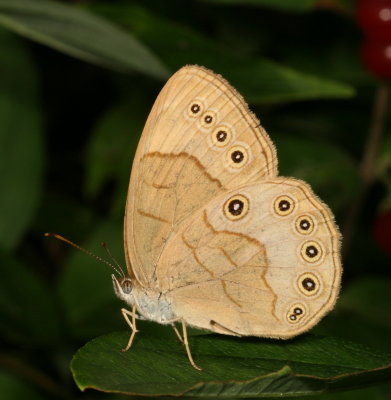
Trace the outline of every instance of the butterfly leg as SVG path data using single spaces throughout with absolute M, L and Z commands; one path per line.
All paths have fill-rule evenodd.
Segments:
M 166 321 L 166 323 L 170 323 L 173 328 L 174 331 L 179 340 L 185 347 L 188 358 L 192 366 L 196 369 L 200 371 L 203 369 L 197 365 L 193 360 L 188 341 L 187 333 L 187 329 L 185 321 L 182 319 L 177 318 L 172 320 Z M 176 321 L 181 321 L 182 325 L 182 336 L 175 325 Z
M 189 345 L 188 340 L 187 333 L 187 329 L 185 321 L 182 319 L 181 318 L 182 328 L 182 333 L 183 341 L 182 341 L 186 349 L 187 355 L 190 362 L 192 366 L 196 369 L 200 371 L 203 369 L 196 364 L 195 364 L 194 360 L 193 360 Z
M 121 350 L 125 352 L 129 350 L 132 344 L 135 335 L 138 331 L 136 327 L 136 306 L 135 303 L 132 307 L 132 311 L 131 312 L 128 310 L 124 308 L 121 309 L 121 312 L 124 318 L 130 327 L 132 331 L 128 343 L 126 347 Z M 129 317 L 131 317 L 131 321 L 130 319 Z
M 173 324 L 171 325 L 175 333 L 179 340 L 183 345 L 184 341 L 180 333 L 175 325 L 175 323 L 171 323 Z
M 233 336 L 241 337 L 242 335 L 224 326 L 213 320 L 211 320 L 210 323 L 211 326 L 218 329 L 219 330 L 213 330 L 219 333 L 222 333 L 227 334 Z

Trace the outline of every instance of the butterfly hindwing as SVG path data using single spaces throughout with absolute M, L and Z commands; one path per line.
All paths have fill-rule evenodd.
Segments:
M 217 196 L 184 223 L 162 253 L 157 270 L 159 289 L 169 298 L 175 313 L 182 316 L 189 324 L 221 333 L 287 338 L 299 334 L 313 326 L 327 312 L 332 308 L 337 298 L 340 283 L 341 269 L 339 254 L 340 235 L 328 207 L 322 203 L 305 183 L 291 178 L 275 178 L 245 185 Z

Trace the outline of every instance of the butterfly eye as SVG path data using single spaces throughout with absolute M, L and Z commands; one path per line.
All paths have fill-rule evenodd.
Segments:
M 126 278 L 122 280 L 121 285 L 121 286 L 123 293 L 127 294 L 131 293 L 132 289 L 132 283 L 130 279 Z
M 276 198 L 274 202 L 274 210 L 278 216 L 285 216 L 289 215 L 294 211 L 295 207 L 295 202 L 290 196 L 284 195 Z
M 232 221 L 238 220 L 244 217 L 247 213 L 249 209 L 249 202 L 248 198 L 242 195 L 235 195 L 225 202 L 223 210 L 226 217 Z
M 212 134 L 212 138 L 213 144 L 219 147 L 223 147 L 227 145 L 229 143 L 232 136 L 231 131 L 228 127 L 222 126 L 220 126 L 215 129 Z
M 295 223 L 295 227 L 297 232 L 304 235 L 308 235 L 314 231 L 315 225 L 314 220 L 308 215 L 303 215 L 298 217 Z
M 230 166 L 236 168 L 240 168 L 247 164 L 248 158 L 248 153 L 246 149 L 244 147 L 240 146 L 235 146 L 228 151 L 227 156 L 227 160 Z
M 296 323 L 298 322 L 305 316 L 306 312 L 304 306 L 301 304 L 294 304 L 289 310 L 287 314 L 287 316 L 288 322 L 292 323 Z
M 319 261 L 322 257 L 324 253 L 324 252 L 321 246 L 318 242 L 314 241 L 306 241 L 301 247 L 300 253 L 304 260 L 310 263 L 314 263 Z
M 314 274 L 310 273 L 306 273 L 302 275 L 301 275 L 298 280 L 298 288 L 300 292 L 307 296 L 312 296 L 318 293 L 320 286 L 319 280 Z

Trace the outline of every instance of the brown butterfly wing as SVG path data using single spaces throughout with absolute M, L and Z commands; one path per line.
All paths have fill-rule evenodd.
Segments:
M 128 194 L 124 226 L 125 250 L 129 274 L 137 279 L 142 286 L 156 288 L 156 266 L 164 248 L 183 222 L 209 201 L 220 194 L 235 187 L 277 175 L 277 161 L 273 144 L 255 116 L 251 113 L 240 95 L 221 77 L 204 68 L 196 66 L 188 66 L 181 69 L 170 78 L 159 95 L 152 109 L 144 129 L 137 151 L 133 165 Z
M 339 247 L 340 235 L 329 210 L 305 183 L 291 178 L 275 178 L 252 184 L 248 184 L 220 195 L 194 214 L 179 230 L 167 246 L 160 259 L 157 274 L 160 289 L 171 302 L 174 313 L 191 325 L 221 333 L 286 338 L 299 334 L 313 326 L 333 307 L 338 295 L 341 276 L 341 267 Z

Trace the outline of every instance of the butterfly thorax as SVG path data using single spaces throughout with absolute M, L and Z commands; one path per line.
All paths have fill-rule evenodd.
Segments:
M 176 319 L 176 315 L 172 312 L 171 304 L 167 299 L 165 295 L 156 290 L 152 289 L 143 288 L 136 284 L 129 278 L 123 278 L 119 280 L 113 275 L 112 277 L 115 294 L 122 300 L 131 306 L 136 305 L 138 314 L 148 320 L 154 321 L 163 324 L 171 323 L 171 321 Z

